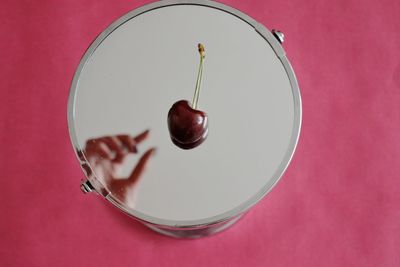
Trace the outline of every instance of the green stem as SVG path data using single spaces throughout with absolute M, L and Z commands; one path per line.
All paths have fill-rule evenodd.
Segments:
M 197 79 L 196 84 L 195 91 L 192 103 L 192 108 L 194 109 L 198 108 L 197 107 L 199 96 L 201 85 L 203 72 L 203 68 L 205 55 L 204 46 L 200 44 L 199 45 L 200 61 Z

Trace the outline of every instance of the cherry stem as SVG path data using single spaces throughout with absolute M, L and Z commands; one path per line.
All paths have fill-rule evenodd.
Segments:
M 192 108 L 195 109 L 197 108 L 201 84 L 202 81 L 203 69 L 205 54 L 205 49 L 203 45 L 202 44 L 198 44 L 198 50 L 200 54 L 200 61 L 197 79 L 196 84 L 195 91 L 192 103 Z

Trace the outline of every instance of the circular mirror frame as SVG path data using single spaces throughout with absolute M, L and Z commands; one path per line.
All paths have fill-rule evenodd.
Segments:
M 83 182 L 81 187 L 84 192 L 94 191 L 100 194 L 122 211 L 142 222 L 153 230 L 169 235 L 176 236 L 189 236 L 194 237 L 208 235 L 223 230 L 232 224 L 245 212 L 259 201 L 273 188 L 285 171 L 291 159 L 296 148 L 300 132 L 302 115 L 300 92 L 296 77 L 282 47 L 279 39 L 262 25 L 247 15 L 233 8 L 217 2 L 206 0 L 165 0 L 145 5 L 126 14 L 115 21 L 110 25 L 97 37 L 84 54 L 76 71 L 71 85 L 68 103 L 68 124 L 71 140 L 75 151 L 83 170 L 86 174 L 91 171 L 91 167 L 78 143 L 77 137 L 74 125 L 74 120 L 75 116 L 74 111 L 75 98 L 79 82 L 80 75 L 84 68 L 86 63 L 100 44 L 115 30 L 126 22 L 144 13 L 160 8 L 177 5 L 195 5 L 218 9 L 237 17 L 251 26 L 262 36 L 271 47 L 282 64 L 286 72 L 291 85 L 293 97 L 294 109 L 294 120 L 293 129 L 288 148 L 282 161 L 275 173 L 268 183 L 251 198 L 237 207 L 220 215 L 195 221 L 171 221 L 152 217 L 137 211 L 127 208 L 120 202 L 106 191 L 101 183 L 94 176 L 88 176 L 86 181 Z M 186 230 L 193 231 L 189 234 L 180 233 Z M 209 228 L 208 230 L 204 231 L 205 228 Z

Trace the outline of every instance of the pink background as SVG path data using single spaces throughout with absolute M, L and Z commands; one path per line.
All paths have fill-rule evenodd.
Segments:
M 67 97 L 72 76 L 87 46 L 108 24 L 123 14 L 147 2 L 130 0 L 46 1 L 2 0 L 0 11 L 0 115 L 0 138 L 2 145 L 0 163 L 2 191 L 0 195 L 0 266 L 289 266 L 400 266 L 400 145 L 398 141 L 400 126 L 400 4 L 398 0 L 365 1 L 345 0 L 244 1 L 227 0 L 223 2 L 241 10 L 271 28 L 281 29 L 287 36 L 284 46 L 297 74 L 303 97 L 303 127 L 298 149 L 288 170 L 278 186 L 233 228 L 216 236 L 198 240 L 176 240 L 156 234 L 116 210 L 94 195 L 83 195 L 78 187 L 82 174 L 70 144 L 66 120 Z

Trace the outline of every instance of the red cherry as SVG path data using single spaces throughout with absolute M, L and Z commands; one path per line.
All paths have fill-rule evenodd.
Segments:
M 168 116 L 168 125 L 171 139 L 174 144 L 183 149 L 191 149 L 196 147 L 202 143 L 206 139 L 208 132 L 208 121 L 207 114 L 202 111 L 194 109 L 190 106 L 189 102 L 185 100 L 180 100 L 173 105 L 169 111 Z
M 206 113 L 196 109 L 198 101 L 202 78 L 203 66 L 205 55 L 205 50 L 203 44 L 198 44 L 198 50 L 200 54 L 200 62 L 196 85 L 192 104 L 191 106 L 187 100 L 180 100 L 173 104 L 168 113 L 168 126 L 172 142 L 179 147 L 183 149 L 191 149 L 196 147 L 202 143 L 206 139 L 208 132 L 208 119 Z

